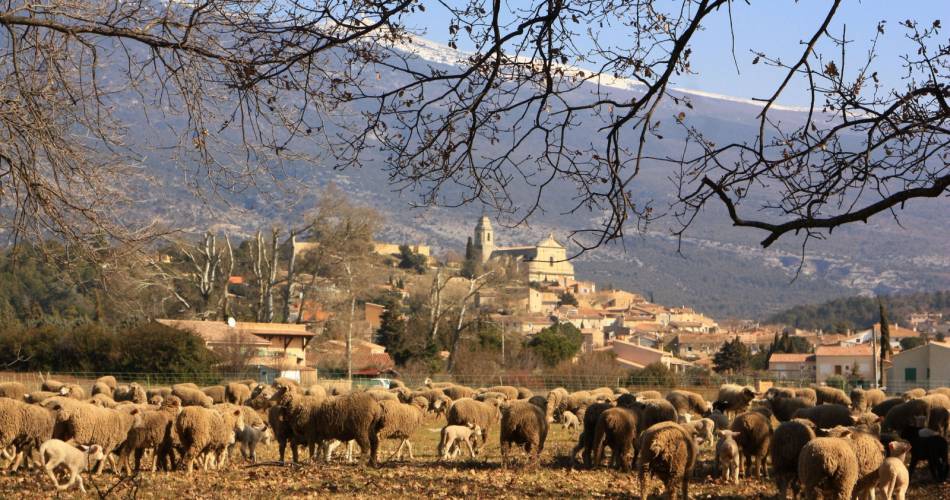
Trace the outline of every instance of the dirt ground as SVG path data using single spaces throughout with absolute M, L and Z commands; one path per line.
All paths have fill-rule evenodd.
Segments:
M 524 468 L 525 458 L 520 451 L 515 456 L 521 461 L 506 470 L 501 468 L 497 430 L 493 432 L 481 456 L 473 462 L 466 458 L 446 463 L 436 462 L 438 431 L 445 420 L 430 419 L 412 438 L 415 460 L 387 460 L 396 448 L 397 441 L 384 441 L 380 452 L 381 466 L 377 468 L 345 464 L 338 460 L 331 464 L 311 464 L 306 458 L 301 466 L 274 465 L 277 455 L 276 443 L 258 450 L 260 464 L 255 466 L 243 462 L 236 450 L 232 463 L 223 471 L 196 472 L 189 476 L 182 472 L 166 473 L 144 473 L 122 481 L 108 471 L 98 478 L 86 478 L 86 487 L 92 498 L 106 493 L 117 498 L 308 498 L 321 497 L 370 498 L 484 498 L 564 497 L 577 498 L 640 496 L 635 475 L 602 468 L 594 470 L 571 469 L 568 456 L 577 439 L 556 424 L 551 428 L 539 468 Z M 689 487 L 691 498 L 769 498 L 778 495 L 772 481 L 741 479 L 737 486 L 712 477 L 712 456 L 708 447 L 701 447 L 700 462 Z M 0 475 L 0 498 L 63 498 L 80 497 L 78 490 L 56 494 L 48 477 L 35 469 Z M 907 498 L 950 499 L 950 483 L 938 485 L 931 482 L 922 465 L 913 478 Z M 660 495 L 660 484 L 654 480 L 652 484 L 654 498 Z

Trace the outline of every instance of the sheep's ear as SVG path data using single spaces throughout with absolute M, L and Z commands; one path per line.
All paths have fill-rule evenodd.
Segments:
M 851 418 L 853 423 L 857 424 L 860 420 L 860 417 L 856 415 L 850 415 Z
M 239 409 L 237 409 L 232 412 L 234 416 L 240 416 L 241 414 L 241 410 Z
M 87 452 L 89 451 L 90 447 L 82 444 L 78 444 L 77 447 L 80 451 Z
M 132 415 L 136 415 L 140 413 L 140 410 L 137 408 L 135 408 L 131 410 L 129 414 Z

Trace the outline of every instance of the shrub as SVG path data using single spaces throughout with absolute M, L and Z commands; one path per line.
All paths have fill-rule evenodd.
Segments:
M 529 347 L 540 357 L 547 366 L 554 366 L 563 361 L 570 359 L 579 351 L 583 341 L 583 334 L 571 323 L 558 323 L 542 330 L 528 343 Z

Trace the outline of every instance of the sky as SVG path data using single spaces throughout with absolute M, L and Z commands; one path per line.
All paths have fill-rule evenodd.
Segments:
M 728 14 L 725 10 L 713 14 L 707 20 L 706 29 L 694 37 L 691 61 L 695 74 L 676 77 L 673 86 L 744 98 L 768 98 L 784 77 L 782 70 L 762 64 L 752 65 L 753 49 L 790 62 L 801 56 L 802 40 L 807 40 L 822 22 L 830 2 L 823 0 L 750 0 L 750 4 L 737 0 L 732 7 L 735 42 L 735 57 L 738 62 L 738 72 L 734 61 Z M 863 65 L 879 21 L 886 20 L 885 31 L 878 43 L 878 57 L 873 67 L 885 87 L 903 87 L 900 56 L 912 47 L 905 37 L 906 30 L 898 24 L 907 18 L 928 24 L 939 18 L 945 27 L 950 20 L 950 0 L 845 0 L 828 30 L 838 37 L 846 29 L 847 39 L 853 41 L 846 56 L 845 75 L 856 75 L 858 64 Z M 450 17 L 444 6 L 437 2 L 425 2 L 426 11 L 409 18 L 408 26 L 424 31 L 424 37 L 444 44 L 449 38 L 448 27 Z M 780 100 L 781 104 L 801 106 L 808 104 L 805 81 L 796 81 Z M 600 36 L 600 44 L 621 44 L 625 42 L 623 27 L 605 30 Z M 826 42 L 818 51 L 835 57 L 836 63 L 840 63 L 840 49 Z M 520 2 L 508 0 L 508 8 L 516 8 Z M 463 2 L 457 0 L 443 0 L 452 6 Z M 942 32 L 941 43 L 948 43 L 947 33 Z M 590 40 L 580 40 L 579 43 L 589 46 Z

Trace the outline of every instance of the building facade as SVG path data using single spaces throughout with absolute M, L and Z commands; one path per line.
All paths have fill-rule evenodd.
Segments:
M 889 392 L 900 392 L 915 387 L 932 388 L 950 385 L 950 343 L 932 341 L 924 345 L 898 353 L 892 359 L 892 365 L 888 370 L 887 386 Z
M 483 263 L 496 259 L 500 260 L 507 259 L 525 263 L 528 282 L 553 282 L 565 286 L 576 280 L 573 266 L 567 258 L 566 248 L 562 245 L 551 235 L 543 239 L 533 246 L 498 247 L 490 219 L 486 216 L 482 216 L 475 228 L 473 240 L 473 245 L 478 259 Z

